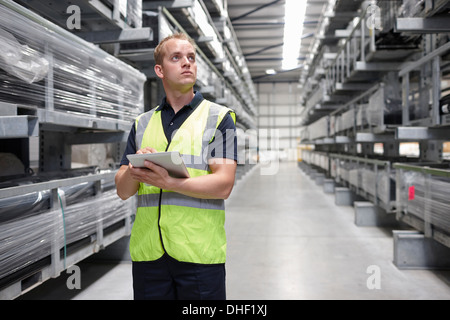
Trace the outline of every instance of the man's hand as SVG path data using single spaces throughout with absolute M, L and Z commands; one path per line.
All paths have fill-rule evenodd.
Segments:
M 226 199 L 230 194 L 234 184 L 236 168 L 236 161 L 227 159 L 210 159 L 209 165 L 212 173 L 204 176 L 185 178 L 174 178 L 170 176 L 167 170 L 149 161 L 145 161 L 145 168 L 137 168 L 131 165 L 131 163 L 127 166 L 122 166 L 116 176 L 116 182 L 118 194 L 122 199 L 127 199 L 136 193 L 139 187 L 139 182 L 154 186 L 166 190 L 176 192 L 193 197 L 207 199 Z M 153 148 L 146 147 L 137 151 L 137 154 L 152 153 L 158 152 Z
M 131 178 L 137 181 L 163 189 L 168 189 L 173 178 L 171 177 L 166 169 L 151 162 L 146 160 L 144 164 L 146 168 L 138 168 L 134 167 L 130 164 L 129 170 Z
M 145 147 L 145 148 L 140 149 L 135 153 L 138 154 L 142 154 L 153 153 L 157 153 L 157 150 L 153 148 L 149 147 Z
M 148 173 L 149 170 L 145 168 L 137 168 L 133 167 L 130 162 L 129 166 L 123 164 L 119 169 L 115 177 L 116 188 L 118 196 L 122 199 L 125 200 L 129 198 L 135 194 L 138 190 L 140 181 L 137 175 L 140 174 Z M 138 154 L 153 153 L 157 152 L 155 148 L 146 147 L 135 152 Z M 133 172 L 134 178 L 132 175 Z

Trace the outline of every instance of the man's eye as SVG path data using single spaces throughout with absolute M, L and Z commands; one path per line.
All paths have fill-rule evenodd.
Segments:
M 178 61 L 179 60 L 179 56 L 173 56 L 172 59 L 174 61 Z
M 195 57 L 194 56 L 190 56 L 189 58 L 189 62 L 190 61 L 194 62 L 195 61 Z

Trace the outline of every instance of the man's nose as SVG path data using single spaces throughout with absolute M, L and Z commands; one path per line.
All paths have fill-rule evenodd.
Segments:
M 190 65 L 190 62 L 189 57 L 183 57 L 183 61 L 182 59 L 183 63 L 183 66 L 188 65 Z

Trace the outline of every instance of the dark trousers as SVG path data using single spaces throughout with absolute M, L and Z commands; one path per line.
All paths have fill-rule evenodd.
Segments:
M 159 260 L 148 262 L 133 262 L 132 267 L 134 299 L 138 300 L 226 300 L 225 277 L 225 264 L 219 264 L 208 265 L 180 262 L 172 258 L 165 254 Z

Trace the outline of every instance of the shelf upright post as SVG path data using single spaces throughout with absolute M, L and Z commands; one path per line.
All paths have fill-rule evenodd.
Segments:
M 441 91 L 441 73 L 440 69 L 441 61 L 441 56 L 437 56 L 432 59 L 432 70 L 431 74 L 432 78 L 432 95 L 431 99 L 432 105 L 431 114 L 432 124 L 436 126 L 441 124 L 439 110 L 439 103 Z
M 409 72 L 406 72 L 402 77 L 402 125 L 407 127 L 410 123 L 409 106 L 410 102 L 409 99 L 410 83 Z

